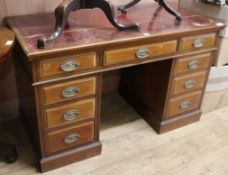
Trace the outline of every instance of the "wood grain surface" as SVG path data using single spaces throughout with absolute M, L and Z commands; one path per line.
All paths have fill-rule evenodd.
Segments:
M 202 88 L 204 86 L 207 76 L 207 70 L 199 72 L 192 74 L 187 74 L 187 75 L 174 78 L 173 82 L 173 86 L 171 91 L 171 95 L 176 95 L 187 92 L 198 89 L 198 88 Z
M 95 116 L 95 99 L 88 99 L 73 103 L 71 103 L 66 105 L 62 105 L 61 107 L 52 108 L 45 111 L 46 115 L 47 125 L 48 128 L 64 125 L 71 124 L 75 122 L 84 120 L 90 118 L 94 118 Z M 67 120 L 64 115 L 68 114 L 66 113 L 70 111 L 71 111 L 74 110 L 78 111 L 78 115 L 75 116 L 75 118 Z
M 203 69 L 208 68 L 211 62 L 212 57 L 211 53 L 208 53 L 204 54 L 200 54 L 188 57 L 181 58 L 177 59 L 175 66 L 174 74 L 188 73 L 196 71 Z M 190 65 L 195 62 L 198 65 L 194 68 L 196 69 L 192 69 L 191 70 Z
M 51 86 L 47 86 L 42 89 L 44 93 L 45 104 L 50 104 L 62 101 L 65 101 L 73 98 L 77 98 L 95 94 L 96 88 L 96 77 L 88 77 L 90 78 L 81 79 L 68 82 L 61 83 L 52 85 Z M 67 97 L 61 94 L 68 89 L 72 89 L 70 88 L 75 88 L 79 90 L 75 93 L 75 94 L 68 97 Z
M 202 93 L 201 91 L 197 91 L 190 94 L 186 94 L 181 96 L 170 99 L 168 106 L 166 117 L 167 118 L 169 118 L 175 115 L 184 113 L 185 112 L 198 108 L 199 106 Z M 185 108 L 183 108 L 182 110 L 181 105 L 186 102 L 189 102 L 189 105 Z

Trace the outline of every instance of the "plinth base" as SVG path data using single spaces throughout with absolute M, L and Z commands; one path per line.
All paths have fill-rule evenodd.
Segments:
M 47 158 L 42 158 L 40 161 L 40 171 L 43 172 L 49 171 L 54 169 L 59 168 L 66 165 L 79 161 L 95 156 L 101 154 L 101 143 L 99 142 L 95 142 L 93 143 L 79 148 L 73 149 L 74 150 L 64 152 L 50 156 Z

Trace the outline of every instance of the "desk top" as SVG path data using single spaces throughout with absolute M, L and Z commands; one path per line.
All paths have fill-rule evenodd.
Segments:
M 177 23 L 174 17 L 169 14 L 155 3 L 143 4 L 145 3 L 140 3 L 137 5 L 129 9 L 127 15 L 122 14 L 116 11 L 115 16 L 116 14 L 118 20 L 122 23 L 128 23 L 135 22 L 140 25 L 139 31 L 119 31 L 110 24 L 101 10 L 97 9 L 81 10 L 71 13 L 69 20 L 69 26 L 54 43 L 49 44 L 46 49 L 37 49 L 36 45 L 37 39 L 44 35 L 50 35 L 53 30 L 55 22 L 54 15 L 53 13 L 21 16 L 7 18 L 7 23 L 14 31 L 19 42 L 22 46 L 27 56 L 31 58 L 65 51 L 77 51 L 85 49 L 92 49 L 98 47 L 106 47 L 116 45 L 117 46 L 124 43 L 149 39 L 152 41 L 161 36 L 166 37 L 176 36 L 186 34 L 184 35 L 192 34 L 195 32 L 214 32 L 220 30 L 224 27 L 224 24 L 213 20 L 209 18 L 194 14 L 174 4 L 171 5 L 182 14 L 183 20 L 179 23 Z

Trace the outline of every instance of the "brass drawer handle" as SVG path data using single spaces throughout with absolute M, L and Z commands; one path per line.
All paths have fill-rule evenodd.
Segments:
M 80 112 L 77 110 L 69 110 L 71 111 L 66 111 L 68 112 L 64 113 L 63 117 L 65 121 L 72 121 L 76 119 L 76 117 L 80 115 Z
M 78 133 L 75 133 L 73 134 L 68 135 L 64 138 L 64 142 L 67 144 L 71 144 L 79 140 L 80 139 L 80 135 Z
M 181 103 L 179 107 L 182 111 L 183 110 L 188 109 L 191 105 L 191 101 L 185 101 Z
M 188 68 L 191 70 L 195 70 L 199 68 L 200 64 L 201 64 L 199 60 L 195 60 L 191 61 L 188 65 Z
M 202 48 L 204 46 L 204 42 L 202 38 L 197 38 L 199 39 L 195 39 L 193 43 L 193 47 L 196 48 Z
M 70 87 L 65 89 L 62 91 L 62 96 L 66 98 L 69 98 L 74 96 L 81 91 L 80 90 L 78 87 Z
M 195 80 L 188 80 L 190 81 L 186 81 L 184 86 L 185 86 L 186 89 L 192 89 L 194 86 L 195 88 L 196 82 Z
M 65 72 L 69 72 L 74 71 L 81 65 L 77 62 L 73 61 L 68 61 L 64 63 L 60 66 L 60 69 Z
M 151 52 L 148 48 L 143 48 L 139 49 L 136 53 L 136 57 L 140 59 L 142 59 L 146 58 L 150 56 Z

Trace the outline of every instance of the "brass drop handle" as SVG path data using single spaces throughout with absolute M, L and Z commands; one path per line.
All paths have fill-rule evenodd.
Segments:
M 76 119 L 78 115 L 79 117 L 80 113 L 78 110 L 69 110 L 71 111 L 66 111 L 68 112 L 64 113 L 63 117 L 65 121 L 72 121 Z
M 197 82 L 194 80 L 190 80 L 186 81 L 184 85 L 186 89 L 192 89 L 194 86 L 195 88 L 195 86 Z
M 136 57 L 140 59 L 143 59 L 149 57 L 151 53 L 150 49 L 146 48 L 143 48 L 139 49 L 136 53 Z
M 61 94 L 62 94 L 63 97 L 68 98 L 72 97 L 76 95 L 80 92 L 80 88 L 76 87 L 70 87 L 65 89 L 64 89 Z
M 74 71 L 77 69 L 79 69 L 77 68 L 81 65 L 77 62 L 75 61 L 66 61 L 66 62 L 61 65 L 60 64 L 60 69 L 65 72 L 69 72 Z
M 183 110 L 188 109 L 191 105 L 191 101 L 186 101 L 182 102 L 179 106 L 180 109 Z
M 71 144 L 78 141 L 80 138 L 80 134 L 76 133 L 74 133 L 72 134 L 68 135 L 64 138 L 64 142 L 67 144 Z
M 190 70 L 194 70 L 198 69 L 201 63 L 199 60 L 195 60 L 191 61 L 188 65 L 188 67 Z
M 202 48 L 204 46 L 204 42 L 202 38 L 198 38 L 194 40 L 193 43 L 193 47 L 196 48 Z

